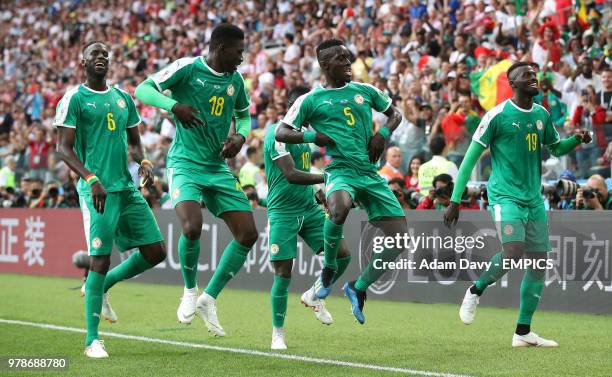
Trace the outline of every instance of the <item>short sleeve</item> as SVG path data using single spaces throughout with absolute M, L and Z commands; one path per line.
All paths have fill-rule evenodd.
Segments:
M 56 108 L 56 112 L 53 123 L 53 127 L 61 127 L 76 128 L 78 120 L 79 108 L 78 100 L 74 95 L 76 92 L 76 90 L 69 92 L 65 94 L 59 102 Z
M 128 112 L 128 117 L 127 128 L 129 128 L 137 126 L 141 123 L 141 119 L 139 115 L 138 111 L 132 98 L 129 94 L 125 93 L 124 96 L 126 100 Z
M 543 123 L 542 142 L 545 146 L 550 146 L 559 142 L 560 141 L 560 137 L 558 132 L 554 126 L 550 115 L 546 109 L 542 108 L 541 112 L 542 112 Z M 542 122 L 542 120 L 538 120 L 537 122 Z
M 289 154 L 289 153 L 286 149 L 285 143 L 279 142 L 275 140 L 275 134 L 278 127 L 277 125 L 272 133 L 272 131 L 267 134 L 265 138 L 264 147 L 264 153 L 268 153 L 272 160 L 275 160 L 279 158 Z
M 238 112 L 241 112 L 249 109 L 250 105 L 250 99 L 245 85 L 244 80 L 240 73 L 236 73 L 239 77 L 240 86 L 238 91 L 236 100 L 234 105 L 234 109 Z
M 309 97 L 309 93 L 306 93 L 298 98 L 294 103 L 282 120 L 282 122 L 296 129 L 300 130 L 302 126 L 309 118 L 311 114 L 311 109 Z
M 391 106 L 392 102 L 391 98 L 385 93 L 379 89 L 372 85 L 368 84 L 360 84 L 371 99 L 372 107 L 375 111 L 380 112 L 384 112 Z
M 484 147 L 487 148 L 493 140 L 497 121 L 498 117 L 496 116 L 500 113 L 489 111 L 485 115 L 480 122 L 478 126 L 473 135 L 472 140 L 480 144 Z
M 182 58 L 175 61 L 149 77 L 160 91 L 163 91 L 169 89 L 181 82 L 184 78 L 189 76 L 191 70 L 190 68 L 197 58 Z

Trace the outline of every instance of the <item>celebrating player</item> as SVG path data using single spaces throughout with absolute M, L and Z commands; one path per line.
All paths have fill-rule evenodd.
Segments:
M 276 141 L 294 144 L 313 142 L 322 146 L 326 145 L 332 160 L 325 170 L 329 216 L 324 225 L 324 267 L 315 293 L 318 298 L 324 298 L 330 293 L 334 276 L 340 272 L 337 255 L 343 233 L 343 225 L 355 200 L 366 210 L 370 221 L 388 220 L 387 231 L 406 233 L 406 223 L 403 210 L 384 179 L 378 175 L 374 164 L 383 152 L 390 135 L 401 121 L 401 115 L 388 96 L 371 85 L 352 82 L 351 55 L 341 40 L 331 39 L 323 42 L 317 47 L 317 58 L 327 82 L 326 87 L 320 86 L 297 99 L 284 118 L 276 133 Z M 353 314 L 362 325 L 365 321 L 363 307 L 366 296 L 366 289 L 386 271 L 373 267 L 376 257 L 372 259 L 357 281 L 346 283 L 343 289 L 351 303 Z M 384 113 L 388 118 L 387 124 L 372 136 L 372 109 Z M 394 259 L 400 251 L 393 249 L 381 254 L 381 258 Z M 298 132 L 304 123 L 309 123 L 315 131 Z
M 297 255 L 297 234 L 301 237 L 316 254 L 323 252 L 323 228 L 325 220 L 325 213 L 316 203 L 313 189 L 311 185 L 323 182 L 323 174 L 310 174 L 310 149 L 308 144 L 286 144 L 275 141 L 276 124 L 269 127 L 266 133 L 264 144 L 264 157 L 266 176 L 268 180 L 269 256 L 275 270 L 274 281 L 271 291 L 271 302 L 273 331 L 271 349 L 287 349 L 284 337 L 284 323 L 287 306 L 288 292 L 293 264 L 293 260 Z M 302 295 L 301 300 L 304 305 L 313 308 L 316 318 L 325 324 L 332 324 L 333 320 L 325 305 L 325 301 L 316 297 L 314 286 Z M 338 254 L 338 272 L 333 279 L 337 279 L 346 269 L 350 262 L 351 257 L 347 250 L 345 242 L 342 240 Z M 288 93 L 288 106 L 291 107 L 298 97 L 308 92 L 306 87 L 296 87 Z
M 541 192 L 541 145 L 545 145 L 552 155 L 559 156 L 569 153 L 581 143 L 589 143 L 592 139 L 586 130 L 568 138 L 561 140 L 546 109 L 532 101 L 538 93 L 538 83 L 535 70 L 530 63 L 520 62 L 512 65 L 507 72 L 508 79 L 513 91 L 513 97 L 494 107 L 486 113 L 475 133 L 471 144 L 460 168 L 450 204 L 444 215 L 444 221 L 447 226 L 457 222 L 459 215 L 459 203 L 472 170 L 485 148 L 491 148 L 492 174 L 488 184 L 488 197 L 491 205 L 493 218 L 503 245 L 503 250 L 492 257 L 490 266 L 466 292 L 460 310 L 460 318 L 466 324 L 471 324 L 474 320 L 479 298 L 487 287 L 501 278 L 509 270 L 504 267 L 504 260 L 519 260 L 525 256 L 532 261 L 545 260 L 550 249 L 546 214 Z M 520 307 L 516 330 L 512 340 L 512 347 L 538 346 L 547 347 L 558 347 L 557 342 L 545 339 L 531 331 L 530 325 L 544 286 L 545 270 L 529 267 L 525 271 L 520 290 Z
M 236 70 L 241 63 L 244 49 L 244 34 L 237 26 L 222 23 L 214 29 L 211 36 L 208 58 L 196 57 L 179 59 L 150 77 L 137 87 L 135 96 L 143 102 L 163 109 L 173 114 L 177 125 L 176 136 L 170 148 L 167 159 L 169 187 L 172 203 L 181 222 L 182 234 L 179 240 L 179 257 L 185 288 L 177 313 L 179 321 L 186 324 L 191 323 L 197 310 L 211 332 L 218 336 L 224 336 L 225 332 L 219 323 L 216 311 L 216 299 L 228 281 L 238 273 L 258 236 L 250 205 L 240 185 L 231 172 L 224 159 L 234 157 L 240 150 L 250 132 L 249 99 L 242 76 Z M 201 206 L 202 200 L 215 217 L 221 217 L 229 228 L 234 238 L 225 249 L 218 266 L 203 294 L 198 298 L 196 275 L 200 250 L 200 239 L 203 220 Z M 232 116 L 236 119 L 236 132 L 229 135 Z M 171 96 L 166 96 L 161 93 L 166 90 L 171 90 Z
M 101 316 L 112 322 L 116 321 L 117 317 L 108 303 L 108 289 L 118 282 L 135 276 L 163 261 L 166 255 L 163 239 L 152 212 L 134 184 L 127 168 L 127 152 L 129 143 L 132 157 L 140 166 L 138 173 L 144 186 L 153 185 L 152 163 L 145 159 L 137 126 L 141 121 L 132 99 L 129 94 L 115 87 L 107 87 L 106 80 L 110 62 L 108 46 L 101 42 L 94 42 L 84 46 L 82 62 L 86 75 L 86 82 L 66 92 L 58 104 L 54 124 L 59 133 L 58 152 L 60 157 L 80 178 L 77 187 L 80 198 L 87 244 L 90 257 L 90 270 L 85 283 L 85 308 L 87 329 L 85 355 L 92 358 L 104 358 L 109 356 L 99 338 L 98 329 Z M 140 249 L 108 272 L 113 242 L 123 251 L 133 248 Z

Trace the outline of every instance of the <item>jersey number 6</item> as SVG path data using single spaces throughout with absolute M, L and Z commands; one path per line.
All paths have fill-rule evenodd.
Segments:
M 108 112 L 107 115 L 107 126 L 108 130 L 113 131 L 117 130 L 116 129 L 116 124 L 114 120 L 113 114 L 110 112 Z

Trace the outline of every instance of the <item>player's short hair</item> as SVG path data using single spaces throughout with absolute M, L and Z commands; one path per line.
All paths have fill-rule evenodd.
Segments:
M 331 38 L 333 39 L 328 39 L 322 42 L 317 46 L 316 51 L 318 57 L 321 51 L 331 47 L 338 46 L 343 46 L 344 42 L 342 40 L 335 38 Z
M 244 40 L 245 36 L 243 31 L 238 27 L 232 24 L 226 23 L 222 23 L 213 29 L 211 36 L 210 43 L 210 49 L 213 50 L 219 47 L 220 45 L 225 44 L 231 41 L 240 40 Z
M 324 154 L 318 151 L 313 151 L 311 154 L 311 164 L 314 164 L 314 162 L 325 157 Z
M 430 150 L 433 155 L 440 155 L 443 153 L 445 146 L 446 148 L 446 144 L 445 140 L 443 136 L 435 136 L 431 141 L 429 146 Z
M 394 178 L 390 180 L 387 183 L 389 186 L 394 184 L 398 184 L 401 188 L 404 188 L 405 186 L 405 182 L 403 179 L 399 178 Z
M 526 66 L 532 66 L 533 68 L 533 63 L 525 62 L 516 62 L 509 67 L 507 71 L 507 76 L 509 80 L 510 80 L 512 72 L 518 68 Z
M 109 47 L 105 42 L 98 40 L 94 40 L 85 44 L 81 52 L 81 58 L 83 58 L 86 50 L 88 48 L 92 45 L 99 43 L 105 45 L 103 46 Z
M 290 108 L 299 97 L 309 92 L 311 90 L 307 87 L 303 86 L 297 86 L 293 88 L 288 92 L 287 97 L 288 107 Z

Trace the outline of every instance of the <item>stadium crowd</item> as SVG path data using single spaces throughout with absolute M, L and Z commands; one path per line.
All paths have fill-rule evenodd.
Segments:
M 64 91 L 84 81 L 79 55 L 85 42 L 103 40 L 112 48 L 110 82 L 133 95 L 135 87 L 152 73 L 181 57 L 205 55 L 212 28 L 222 22 L 232 22 L 244 29 L 247 38 L 243 64 L 239 67 L 251 96 L 252 131 L 238 157 L 228 161 L 255 208 L 268 195 L 262 157 L 264 132 L 270 125 L 280 120 L 286 110 L 286 91 L 297 85 L 316 86 L 322 79 L 315 52 L 317 44 L 330 37 L 341 37 L 354 55 L 353 79 L 371 84 L 386 92 L 405 116 L 380 164 L 380 174 L 386 178 L 405 209 L 432 209 L 447 206 L 454 177 L 485 109 L 478 99 L 487 94 L 479 82 L 482 75 L 505 59 L 530 61 L 537 64 L 541 93 L 536 101 L 546 107 L 562 137 L 584 127 L 593 132 L 594 142 L 559 160 L 543 151 L 543 180 L 588 181 L 574 193 L 546 192 L 550 209 L 612 209 L 612 195 L 603 179 L 610 177 L 612 148 L 612 32 L 610 3 L 605 1 L 535 0 L 395 0 L 297 1 L 109 0 L 91 1 L 77 0 L 31 1 L 13 0 L 0 3 L 0 77 L 0 204 L 4 207 L 78 207 L 75 178 L 54 153 L 57 134 L 52 125 L 55 108 Z M 150 160 L 155 164 L 156 184 L 142 193 L 153 208 L 169 207 L 164 160 L 176 130 L 170 114 L 136 102 L 142 121 L 140 135 Z M 465 195 L 464 208 L 485 208 L 487 192 L 479 186 Z M 485 182 L 490 171 L 490 162 L 485 154 L 473 178 L 475 182 Z M 312 155 L 312 166 L 322 170 L 327 160 L 323 149 Z M 137 164 L 131 161 L 128 167 L 137 183 Z M 384 122 L 384 114 L 374 115 L 375 128 Z

